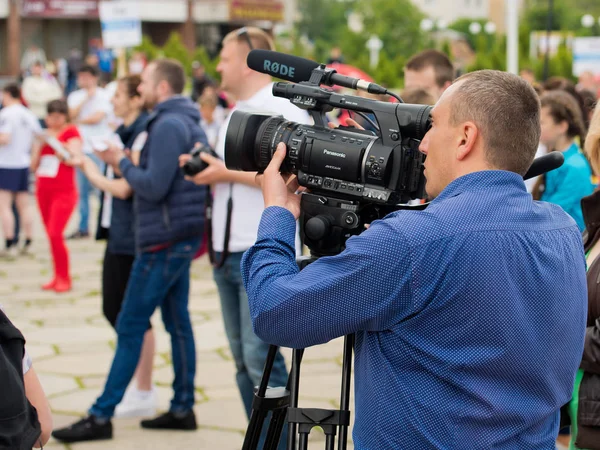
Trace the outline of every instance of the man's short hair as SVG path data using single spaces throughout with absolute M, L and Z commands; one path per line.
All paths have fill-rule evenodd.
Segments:
M 181 63 L 174 59 L 163 58 L 161 59 L 157 59 L 151 63 L 154 64 L 155 68 L 153 76 L 155 85 L 162 81 L 166 81 L 170 88 L 173 94 L 178 95 L 183 92 L 185 85 L 185 74 L 184 69 Z
M 252 45 L 252 49 L 275 50 L 275 46 L 273 38 L 265 31 L 257 27 L 248 26 L 250 27 L 244 27 L 233 31 L 227 34 L 223 39 L 222 44 L 224 45 L 230 42 L 236 41 L 237 42 L 249 46 L 248 39 Z
M 491 70 L 482 70 L 466 74 L 455 80 L 457 85 L 451 98 L 450 125 L 456 125 L 468 121 L 474 122 L 477 126 L 484 143 L 487 162 L 495 168 L 514 172 L 524 176 L 535 157 L 541 133 L 540 118 L 540 99 L 529 83 L 516 75 L 504 72 Z
M 91 65 L 86 64 L 81 67 L 78 71 L 78 73 L 88 73 L 95 77 L 99 77 L 99 72 L 97 68 Z
M 10 83 L 10 84 L 5 85 L 2 90 L 5 94 L 8 94 L 11 98 L 16 99 L 20 99 L 21 97 L 21 91 L 18 85 L 14 83 Z
M 411 57 L 406 64 L 405 70 L 420 72 L 432 66 L 435 74 L 435 80 L 438 87 L 443 88 L 448 82 L 452 82 L 455 77 L 455 71 L 452 63 L 446 54 L 437 50 L 429 49 L 430 50 L 425 50 Z

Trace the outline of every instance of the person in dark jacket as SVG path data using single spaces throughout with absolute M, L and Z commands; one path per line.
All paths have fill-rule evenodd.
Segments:
M 101 197 L 96 239 L 108 240 L 103 261 L 102 282 L 102 307 L 104 315 L 111 325 L 116 329 L 117 318 L 121 308 L 135 255 L 133 203 L 133 191 L 127 181 L 114 172 L 112 166 L 106 164 L 104 176 L 91 158 L 87 157 L 83 161 L 81 168 L 91 184 L 101 190 Z M 124 121 L 115 132 L 122 144 L 134 154 L 139 155 L 140 148 L 145 142 L 147 134 L 145 130 L 148 116 L 138 89 L 141 79 L 138 74 L 120 78 L 112 102 L 115 114 Z M 155 414 L 157 400 L 155 391 L 152 387 L 152 374 L 155 345 L 154 334 L 149 321 L 136 374 L 136 383 L 129 388 L 123 400 L 115 410 L 115 417 L 151 416 Z M 104 146 L 115 144 L 105 139 L 98 142 Z M 97 152 L 98 156 L 102 160 L 102 152 Z
M 568 406 L 568 412 L 571 424 L 571 438 L 570 449 L 600 450 L 600 190 L 596 190 L 593 194 L 582 199 L 581 204 L 585 226 L 583 237 L 588 269 L 587 276 L 588 298 L 588 313 L 584 349 L 580 369 L 577 374 L 576 378 L 573 398 Z M 585 145 L 585 149 L 595 173 L 600 173 L 600 105 L 598 105 L 592 118 L 589 131 Z
M 185 82 L 183 67 L 176 60 L 160 59 L 149 64 L 143 72 L 139 90 L 148 108 L 154 109 L 147 122 L 147 140 L 141 152 L 139 168 L 130 161 L 123 150 L 111 146 L 104 152 L 105 161 L 117 168 L 134 191 L 134 207 L 136 255 L 116 327 L 118 335 L 116 354 L 102 394 L 91 408 L 87 417 L 66 428 L 54 431 L 53 436 L 64 443 L 112 438 L 111 418 L 135 372 L 148 322 L 156 308 L 160 306 L 165 327 L 171 336 L 172 354 L 175 376 L 173 384 L 174 394 L 169 411 L 155 419 L 142 421 L 142 428 L 192 430 L 197 428 L 194 412 L 195 345 L 188 307 L 191 262 L 200 245 L 204 224 L 204 203 L 207 188 L 197 186 L 185 180 L 178 166 L 179 155 L 189 152 L 197 142 L 208 145 L 206 137 L 199 125 L 199 112 L 190 99 L 181 96 Z

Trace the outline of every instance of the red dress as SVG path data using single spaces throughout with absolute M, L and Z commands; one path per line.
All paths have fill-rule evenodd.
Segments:
M 69 259 L 68 250 L 64 241 L 63 233 L 77 202 L 77 192 L 75 178 L 75 168 L 58 161 L 58 171 L 55 170 L 57 162 L 55 152 L 47 144 L 42 147 L 40 155 L 41 163 L 37 173 L 36 196 L 38 204 L 50 244 L 54 265 L 54 280 L 46 286 L 61 291 L 70 289 L 71 281 L 69 271 Z M 79 132 L 75 126 L 68 126 L 56 136 L 59 141 L 65 143 L 74 138 L 81 138 Z

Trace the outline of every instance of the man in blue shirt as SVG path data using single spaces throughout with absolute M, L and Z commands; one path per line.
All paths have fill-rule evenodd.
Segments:
M 351 333 L 356 333 L 355 380 L 356 418 L 353 434 L 355 449 L 424 449 L 429 448 L 468 449 L 553 449 L 559 425 L 559 408 L 570 399 L 574 378 L 581 358 L 586 320 L 585 264 L 581 238 L 575 222 L 557 206 L 533 201 L 521 179 L 533 160 L 540 134 L 540 105 L 533 88 L 515 75 L 494 71 L 479 71 L 463 76 L 443 94 L 432 113 L 433 125 L 419 146 L 426 156 L 427 193 L 434 199 L 425 211 L 399 211 L 372 223 L 368 230 L 348 240 L 346 249 L 337 256 L 321 258 L 300 272 L 296 264 L 294 246 L 295 221 L 301 209 L 295 182 L 287 186 L 278 170 L 286 152 L 282 143 L 261 180 L 265 204 L 256 244 L 243 255 L 242 268 L 254 330 L 265 342 L 301 349 Z

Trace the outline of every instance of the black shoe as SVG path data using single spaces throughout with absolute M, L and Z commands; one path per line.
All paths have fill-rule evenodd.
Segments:
M 89 236 L 89 232 L 87 231 L 78 231 L 68 236 L 67 239 L 77 239 L 88 238 Z
M 182 416 L 177 416 L 170 412 L 165 413 L 159 416 L 154 419 L 141 421 L 141 427 L 148 429 L 159 429 L 182 430 L 196 430 L 197 428 L 196 419 L 193 410 L 192 410 Z
M 112 439 L 113 435 L 112 424 L 109 420 L 101 424 L 94 416 L 90 415 L 68 427 L 52 431 L 52 436 L 58 440 L 67 443 L 71 443 L 83 441 L 87 441 Z

